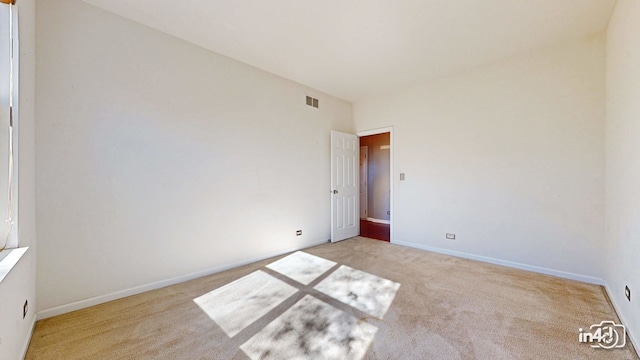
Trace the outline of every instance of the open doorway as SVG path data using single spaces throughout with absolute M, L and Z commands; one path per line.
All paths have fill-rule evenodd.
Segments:
M 359 188 L 360 214 L 360 236 L 386 241 L 390 241 L 391 234 L 391 132 L 381 132 L 368 135 L 360 136 L 360 166 L 359 171 L 360 175 Z

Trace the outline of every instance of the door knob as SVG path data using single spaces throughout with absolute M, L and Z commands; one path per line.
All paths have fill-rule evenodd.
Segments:
M 333 194 L 338 194 L 338 190 L 333 190 Z

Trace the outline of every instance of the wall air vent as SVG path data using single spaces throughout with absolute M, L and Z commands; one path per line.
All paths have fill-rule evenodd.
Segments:
M 306 105 L 311 106 L 317 108 L 319 107 L 319 100 L 315 98 L 309 97 L 311 96 L 306 96 Z

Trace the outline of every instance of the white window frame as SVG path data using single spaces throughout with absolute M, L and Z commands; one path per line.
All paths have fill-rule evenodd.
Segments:
M 16 5 L 0 3 L 0 58 L 0 112 L 0 148 L 0 177 L 0 217 L 0 250 L 4 248 L 10 249 L 18 247 L 18 156 L 18 133 L 19 65 L 18 14 Z

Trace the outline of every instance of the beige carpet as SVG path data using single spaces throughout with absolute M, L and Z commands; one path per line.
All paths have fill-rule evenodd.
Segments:
M 578 342 L 579 329 L 607 320 L 619 321 L 602 287 L 408 248 L 374 240 L 355 238 L 346 241 L 309 248 L 303 252 L 338 263 L 308 284 L 301 284 L 267 267 L 282 256 L 191 281 L 37 322 L 26 359 L 249 359 L 248 355 L 277 359 L 279 354 L 256 348 L 256 341 L 281 323 L 295 321 L 295 309 L 313 305 L 341 321 L 362 327 L 373 340 L 360 341 L 366 346 L 363 359 L 638 359 L 628 339 L 626 347 L 612 350 L 592 348 L 587 344 Z M 296 292 L 266 314 L 230 336 L 193 300 L 258 270 L 297 288 Z M 384 316 L 373 316 L 313 288 L 336 272 L 343 265 L 400 284 Z M 283 346 L 279 349 L 289 349 L 300 344 Z M 277 341 L 273 341 L 274 349 L 278 349 Z

